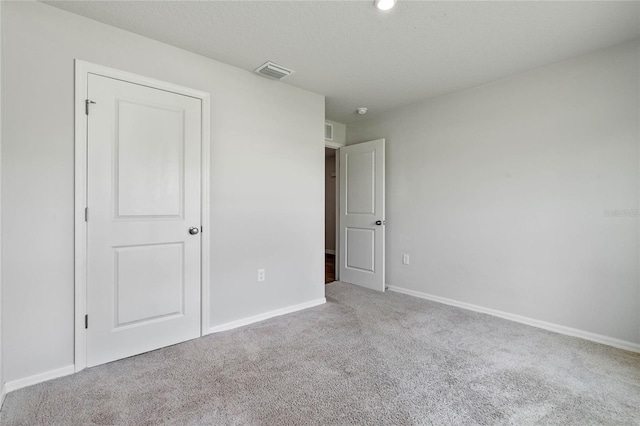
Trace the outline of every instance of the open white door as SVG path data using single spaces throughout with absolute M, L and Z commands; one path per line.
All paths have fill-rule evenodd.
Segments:
M 340 280 L 379 291 L 385 291 L 385 139 L 380 139 L 340 148 Z
M 88 116 L 87 235 L 87 366 L 97 365 L 173 344 L 200 336 L 201 274 L 201 133 L 202 108 L 201 99 L 89 73 L 87 111 Z

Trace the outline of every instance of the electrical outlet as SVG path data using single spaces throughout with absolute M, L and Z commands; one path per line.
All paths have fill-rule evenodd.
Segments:
M 265 281 L 266 277 L 265 273 L 265 269 L 258 269 L 257 274 L 257 278 L 258 282 L 262 282 Z
M 403 263 L 405 265 L 409 265 L 410 263 L 410 259 L 409 254 L 403 254 L 402 264 Z

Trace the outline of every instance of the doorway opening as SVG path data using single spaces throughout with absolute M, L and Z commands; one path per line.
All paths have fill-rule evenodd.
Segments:
M 337 189 L 338 182 L 337 175 L 337 155 L 338 150 L 334 148 L 325 147 L 325 284 L 333 283 L 336 279 L 336 253 L 337 217 L 338 213 L 337 208 L 337 198 L 338 194 Z

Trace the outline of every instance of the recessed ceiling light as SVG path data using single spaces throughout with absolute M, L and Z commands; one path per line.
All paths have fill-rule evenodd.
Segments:
M 379 9 L 384 11 L 389 10 L 395 6 L 396 2 L 396 0 L 375 0 L 375 6 Z
M 358 109 L 357 107 L 357 112 L 359 115 L 363 115 L 367 113 L 368 109 L 365 107 L 359 107 Z

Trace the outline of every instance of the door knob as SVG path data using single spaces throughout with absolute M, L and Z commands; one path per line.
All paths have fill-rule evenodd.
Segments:
M 189 228 L 189 232 L 191 235 L 195 235 L 199 233 L 199 228 L 197 227 L 191 227 Z
M 384 221 L 378 220 L 374 223 L 379 226 L 380 226 L 384 224 L 386 222 Z

